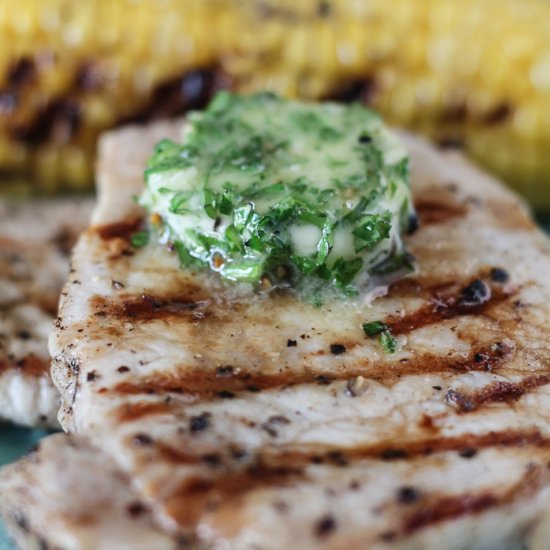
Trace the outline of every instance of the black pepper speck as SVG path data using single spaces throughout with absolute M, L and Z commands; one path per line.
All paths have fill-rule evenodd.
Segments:
M 216 467 L 220 465 L 221 463 L 221 458 L 219 454 L 215 453 L 210 453 L 203 455 L 201 458 L 204 463 L 210 467 Z
M 216 377 L 227 377 L 231 376 L 234 372 L 234 367 L 229 365 L 225 365 L 227 366 L 223 366 L 216 368 Z
M 495 267 L 491 269 L 490 276 L 492 281 L 496 283 L 500 283 L 500 284 L 508 282 L 510 277 L 508 273 L 505 269 L 497 267 Z
M 342 467 L 346 467 L 349 463 L 347 458 L 342 452 L 338 451 L 332 451 L 327 453 L 326 457 L 328 462 L 336 466 Z
M 473 458 L 478 452 L 476 449 L 472 448 L 464 448 L 459 452 L 459 456 L 463 458 L 468 459 Z
M 459 300 L 459 303 L 464 306 L 474 306 L 479 305 L 487 301 L 491 297 L 490 289 L 486 283 L 479 279 L 475 279 L 470 285 L 462 289 Z
M 344 345 L 340 344 L 331 344 L 330 346 L 330 350 L 331 354 L 335 355 L 339 355 L 344 353 L 346 352 L 346 348 Z
M 140 516 L 146 512 L 146 509 L 144 505 L 138 502 L 134 502 L 129 505 L 126 509 L 127 513 L 131 518 L 135 518 Z
M 454 406 L 463 411 L 469 411 L 474 410 L 475 405 L 469 397 L 455 390 L 449 389 L 446 395 L 446 399 L 449 404 Z
M 419 218 L 417 214 L 412 212 L 409 216 L 408 221 L 407 234 L 410 235 L 414 234 L 418 229 L 420 224 L 419 223 Z
M 419 491 L 415 488 L 410 486 L 404 486 L 398 489 L 397 495 L 397 499 L 399 503 L 406 505 L 411 504 L 419 500 L 421 495 Z
M 268 418 L 268 422 L 272 424 L 290 424 L 290 420 L 286 417 L 281 415 L 275 415 Z
M 199 415 L 191 417 L 189 421 L 189 428 L 191 432 L 200 432 L 206 430 L 210 425 L 210 421 L 211 413 L 205 412 Z
M 395 449 L 389 448 L 391 449 L 386 449 L 381 452 L 380 457 L 384 460 L 393 460 L 405 458 L 407 457 L 407 454 L 405 450 L 399 449 Z
M 153 438 L 150 436 L 146 434 L 142 433 L 139 433 L 134 436 L 132 441 L 135 445 L 142 446 L 147 446 L 153 444 Z
M 28 521 L 25 515 L 17 513 L 14 518 L 15 521 L 18 526 L 21 530 L 25 532 L 29 532 L 28 523 Z
M 330 515 L 326 515 L 321 518 L 316 522 L 314 530 L 316 535 L 320 538 L 324 538 L 330 535 L 336 530 L 337 526 L 336 520 Z

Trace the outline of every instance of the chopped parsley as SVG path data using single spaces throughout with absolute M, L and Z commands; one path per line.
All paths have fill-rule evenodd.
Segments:
M 379 342 L 385 352 L 390 354 L 395 352 L 397 347 L 396 339 L 393 337 L 389 328 L 383 321 L 373 321 L 362 325 L 363 330 L 367 336 L 371 338 L 378 337 Z
M 139 248 L 143 247 L 148 244 L 150 235 L 148 231 L 140 231 L 133 234 L 130 239 L 131 245 L 135 248 Z
M 159 238 L 173 242 L 183 266 L 211 269 L 227 280 L 252 283 L 263 289 L 290 285 L 299 290 L 332 288 L 346 295 L 355 295 L 383 275 L 411 267 L 400 236 L 406 231 L 412 208 L 408 179 L 408 161 L 405 151 L 375 113 L 358 104 L 344 105 L 287 101 L 267 93 L 247 97 L 221 92 L 204 112 L 190 113 L 181 144 L 165 139 L 158 144 L 145 172 L 147 187 L 140 200 L 142 205 L 163 219 Z M 136 241 L 147 244 L 143 235 Z

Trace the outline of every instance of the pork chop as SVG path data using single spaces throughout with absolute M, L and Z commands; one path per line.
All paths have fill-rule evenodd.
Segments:
M 42 425 L 57 426 L 56 413 L 59 406 L 59 394 L 49 377 L 50 359 L 47 347 L 47 339 L 55 316 L 60 292 L 69 272 L 69 252 L 80 231 L 86 227 L 93 202 L 90 198 L 80 199 L 36 200 L 28 201 L 0 200 L 0 418 L 28 425 Z
M 122 550 L 126 549 L 157 550 L 174 550 L 181 547 L 181 542 L 169 537 L 153 526 L 150 511 L 134 495 L 126 478 L 99 452 L 81 439 L 57 433 L 41 441 L 38 448 L 17 463 L 4 468 L 0 473 L 0 485 L 2 493 L 0 508 L 10 534 L 19 547 L 25 549 L 61 548 L 65 550 Z
M 90 228 L 84 233 L 74 251 L 73 266 L 50 345 L 54 361 L 52 375 L 64 398 L 59 420 L 67 430 L 86 435 L 127 473 L 154 510 L 160 526 L 208 547 L 274 549 L 296 546 L 300 548 L 523 548 L 548 516 L 550 501 L 550 360 L 548 323 L 550 319 L 550 246 L 520 201 L 497 183 L 455 154 L 443 154 L 409 134 L 401 136 L 412 157 L 412 192 L 422 226 L 406 243 L 418 262 L 418 272 L 390 286 L 387 294 L 371 303 L 363 297 L 313 306 L 288 293 L 254 295 L 204 272 L 183 270 L 171 248 L 152 243 L 136 250 L 129 237 L 142 226 L 144 214 L 131 199 L 143 189 L 141 173 L 154 142 L 161 137 L 178 138 L 181 122 L 144 129 L 130 128 L 106 136 L 101 143 L 99 163 L 99 202 Z M 361 330 L 364 322 L 383 320 L 397 340 L 397 351 L 391 355 Z

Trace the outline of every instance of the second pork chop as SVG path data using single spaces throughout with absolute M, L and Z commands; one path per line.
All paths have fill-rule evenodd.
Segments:
M 93 203 L 91 198 L 40 200 L 21 201 L 4 199 L 0 201 L 0 418 L 23 424 L 57 426 L 56 414 L 59 404 L 59 393 L 53 385 L 49 374 L 50 358 L 47 348 L 47 340 L 56 312 L 60 293 L 69 271 L 69 253 L 81 230 L 86 227 Z

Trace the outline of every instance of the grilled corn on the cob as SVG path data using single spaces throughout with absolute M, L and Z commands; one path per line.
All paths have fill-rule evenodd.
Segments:
M 269 88 L 285 95 L 319 98 L 361 99 L 380 111 L 394 123 L 415 129 L 441 142 L 462 145 L 474 157 L 520 189 L 540 207 L 550 207 L 550 4 L 547 0 L 201 0 L 0 0 L 0 31 L 3 42 L 0 57 L 0 170 L 11 177 L 34 178 L 43 189 L 82 188 L 90 184 L 95 140 L 99 131 L 123 122 L 173 114 L 203 104 L 217 87 L 230 86 L 243 92 Z

